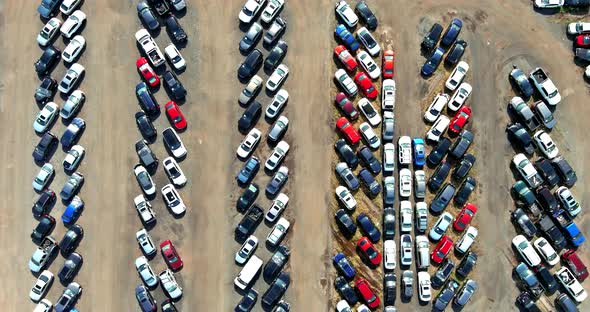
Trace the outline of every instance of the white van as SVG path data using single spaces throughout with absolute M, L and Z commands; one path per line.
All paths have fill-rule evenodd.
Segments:
M 242 290 L 246 289 L 252 280 L 258 273 L 262 267 L 263 261 L 255 255 L 252 256 L 234 280 L 234 284 Z

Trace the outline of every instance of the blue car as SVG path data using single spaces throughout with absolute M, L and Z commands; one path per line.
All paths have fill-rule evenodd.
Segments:
M 440 64 L 444 54 L 444 50 L 440 47 L 439 46 L 422 67 L 421 72 L 421 73 L 424 77 L 428 77 L 432 75 L 436 70 Z
M 381 237 L 381 233 L 377 228 L 371 219 L 364 213 L 360 213 L 357 217 L 356 220 L 364 234 L 371 240 L 371 242 L 375 243 L 379 241 Z
M 425 144 L 423 139 L 421 138 L 414 138 L 412 141 L 414 156 L 414 165 L 417 166 L 424 166 L 425 164 Z
M 336 34 L 345 45 L 353 52 L 359 49 L 360 46 L 358 42 L 350 32 L 343 24 L 340 24 L 336 27 L 335 32 Z
M 243 184 L 247 184 L 257 173 L 260 167 L 260 162 L 258 158 L 254 156 L 252 156 L 244 165 L 242 169 L 241 169 L 236 177 L 236 179 L 239 183 Z
M 66 129 L 60 140 L 63 147 L 65 148 L 69 148 L 77 142 L 85 129 L 86 123 L 82 118 L 76 117 L 71 122 Z
M 451 21 L 451 22 L 447 28 L 441 40 L 441 46 L 443 46 L 447 47 L 451 46 L 458 37 L 462 28 L 463 25 L 461 20 L 456 18 Z
M 83 201 L 80 197 L 76 196 L 75 196 L 65 210 L 61 217 L 63 223 L 65 224 L 69 224 L 75 222 L 81 214 L 82 211 L 84 207 L 84 203 Z
M 333 258 L 333 262 L 337 269 L 342 272 L 342 273 L 347 279 L 351 279 L 353 278 L 355 274 L 355 270 L 354 269 L 346 257 L 343 253 L 337 253 Z
M 58 8 L 62 1 L 63 0 L 42 0 L 37 10 L 41 17 L 45 18 L 49 18 L 53 16 L 54 15 L 54 11 Z

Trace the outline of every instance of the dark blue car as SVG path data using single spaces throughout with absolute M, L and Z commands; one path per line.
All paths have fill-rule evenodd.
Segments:
M 438 47 L 423 66 L 422 65 L 421 74 L 426 77 L 431 76 L 436 70 L 440 64 L 444 54 L 444 50 L 440 47 Z
M 374 243 L 378 242 L 381 236 L 381 233 L 370 219 L 365 213 L 361 213 L 356 217 L 357 222 L 362 230 L 370 240 Z
M 260 162 L 258 158 L 254 156 L 252 156 L 244 165 L 242 169 L 241 169 L 236 177 L 238 183 L 245 184 L 249 182 L 257 173 L 260 167 Z
M 461 20 L 456 18 L 451 21 L 451 22 L 447 28 L 441 40 L 441 46 L 447 47 L 451 46 L 458 37 L 462 28 L 463 25 Z
M 72 120 L 72 122 L 68 126 L 65 131 L 60 140 L 63 147 L 65 148 L 69 148 L 77 142 L 82 133 L 85 129 L 86 125 L 85 121 L 81 118 L 77 117 Z
M 344 44 L 353 52 L 359 49 L 360 46 L 358 42 L 350 32 L 343 24 L 339 24 L 335 29 L 335 33 Z
M 54 11 L 58 8 L 62 1 L 63 0 L 42 0 L 37 10 L 41 17 L 45 18 L 49 18 L 53 16 L 54 15 Z
M 156 311 L 157 309 L 156 301 L 154 299 L 151 294 L 144 285 L 138 285 L 135 290 L 135 293 L 136 299 L 140 307 L 142 312 L 147 312 Z
M 337 253 L 333 258 L 333 262 L 336 267 L 347 279 L 351 279 L 353 278 L 355 274 L 355 270 L 354 269 L 346 257 L 343 253 Z
M 75 196 L 70 203 L 66 208 L 61 218 L 63 223 L 65 224 L 69 224 L 75 222 L 81 214 L 81 213 L 84 208 L 84 203 L 82 199 L 81 199 L 77 196 Z

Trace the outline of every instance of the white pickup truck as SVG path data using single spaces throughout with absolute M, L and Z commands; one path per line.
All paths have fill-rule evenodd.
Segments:
M 548 104 L 554 106 L 558 104 L 561 100 L 561 97 L 557 88 L 555 85 L 542 68 L 536 67 L 530 74 L 530 78 L 533 82 L 534 85 Z
M 161 65 L 165 63 L 164 57 L 161 51 L 154 40 L 146 29 L 141 29 L 135 33 L 135 37 L 137 41 L 140 45 L 144 52 L 147 56 L 152 64 L 156 67 Z

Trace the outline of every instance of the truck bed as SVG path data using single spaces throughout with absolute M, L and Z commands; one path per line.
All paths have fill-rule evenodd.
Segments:
M 536 68 L 531 74 L 532 77 L 537 83 L 542 84 L 548 77 L 547 75 L 542 68 Z

